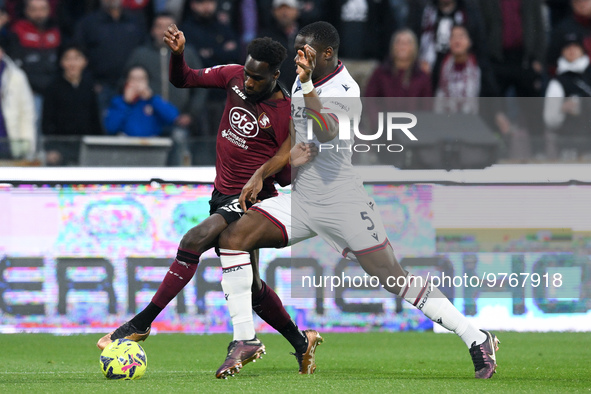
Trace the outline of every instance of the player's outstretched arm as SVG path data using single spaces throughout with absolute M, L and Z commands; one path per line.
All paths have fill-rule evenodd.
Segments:
M 316 66 L 316 50 L 306 43 L 303 50 L 298 50 L 295 60 L 297 67 L 297 71 L 304 95 L 305 107 L 319 114 L 323 107 L 319 97 L 312 83 L 312 74 Z M 319 142 L 323 143 L 333 140 L 338 134 L 338 124 L 330 117 L 325 117 L 325 121 L 328 128 L 323 127 L 322 124 L 313 123 L 313 131 Z
M 176 24 L 171 24 L 167 29 L 164 34 L 163 40 L 171 50 L 173 54 L 178 55 L 183 54 L 185 47 L 186 39 L 183 32 L 179 30 Z

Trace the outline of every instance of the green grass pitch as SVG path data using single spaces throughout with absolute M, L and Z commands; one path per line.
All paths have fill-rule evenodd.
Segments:
M 492 380 L 482 381 L 473 378 L 473 368 L 467 348 L 455 335 L 404 332 L 395 333 L 324 334 L 325 342 L 317 350 L 317 372 L 310 376 L 298 375 L 296 359 L 288 353 L 293 350 L 280 335 L 260 335 L 268 350 L 262 360 L 249 364 L 236 376 L 227 380 L 215 379 L 214 373 L 224 359 L 230 335 L 199 335 L 165 334 L 154 335 L 142 344 L 148 356 L 148 368 L 145 375 L 137 381 L 110 381 L 104 378 L 99 366 L 100 351 L 94 346 L 100 335 L 57 336 L 37 334 L 0 334 L 0 393 L 82 393 L 119 392 L 142 393 L 249 392 L 253 393 L 278 392 L 377 392 L 505 392 L 591 392 L 591 333 L 529 333 L 497 332 L 502 343 L 497 355 L 498 369 Z

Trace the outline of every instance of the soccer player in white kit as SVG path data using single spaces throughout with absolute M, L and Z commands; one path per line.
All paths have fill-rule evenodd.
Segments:
M 318 235 L 344 256 L 358 262 L 369 275 L 378 277 L 384 288 L 414 305 L 433 321 L 456 333 L 468 347 L 474 364 L 476 378 L 491 378 L 496 369 L 496 352 L 499 342 L 494 334 L 475 328 L 435 286 L 410 274 L 401 267 L 395 257 L 374 201 L 365 190 L 351 163 L 352 132 L 349 140 L 339 138 L 338 117 L 328 115 L 329 110 L 360 114 L 361 106 L 359 86 L 338 59 L 339 36 L 335 28 L 327 22 L 316 22 L 301 28 L 295 40 L 296 58 L 298 76 L 292 88 L 292 116 L 295 133 L 295 142 L 308 142 L 308 121 L 312 117 L 313 142 L 321 148 L 314 160 L 299 167 L 294 180 L 291 195 L 282 195 L 265 200 L 252 206 L 243 217 L 225 230 L 220 236 L 219 243 L 223 269 L 222 286 L 226 296 L 235 331 L 247 339 L 254 337 L 251 308 L 250 285 L 255 289 L 249 251 L 267 247 L 281 248 Z M 290 158 L 283 155 L 268 162 L 259 169 L 245 186 L 240 197 L 242 205 L 247 199 L 253 202 L 265 178 L 282 168 Z M 315 369 L 314 352 L 321 339 L 315 330 L 306 330 L 316 334 L 310 338 L 308 350 L 300 359 L 300 373 L 311 373 Z

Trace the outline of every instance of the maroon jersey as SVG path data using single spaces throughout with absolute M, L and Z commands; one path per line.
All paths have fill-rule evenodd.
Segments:
M 289 136 L 290 100 L 284 92 L 285 98 L 280 100 L 266 100 L 258 102 L 248 99 L 244 92 L 244 65 L 228 65 L 196 70 L 191 69 L 186 65 L 183 55 L 171 54 L 169 80 L 177 87 L 190 88 L 194 87 L 223 88 L 228 92 L 225 107 L 219 127 L 216 142 L 216 177 L 214 183 L 215 188 L 225 195 L 239 194 L 246 183 L 258 168 L 275 155 L 281 145 Z M 271 177 L 264 181 L 263 188 L 259 194 L 259 198 L 266 198 L 277 194 Z

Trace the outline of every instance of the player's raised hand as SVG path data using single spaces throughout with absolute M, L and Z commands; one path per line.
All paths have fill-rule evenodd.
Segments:
M 183 32 L 179 30 L 176 24 L 171 24 L 167 29 L 164 34 L 163 40 L 166 43 L 173 53 L 179 55 L 183 53 L 184 51 L 186 40 Z
M 259 201 L 257 197 L 263 186 L 263 179 L 258 175 L 260 174 L 255 173 L 244 186 L 239 197 L 239 202 L 242 209 L 245 213 L 247 211 L 246 200 L 253 204 Z
M 318 154 L 318 149 L 314 143 L 308 143 L 300 142 L 293 147 L 290 152 L 290 163 L 292 167 L 298 167 L 307 163 L 313 160 Z
M 310 46 L 311 45 L 306 44 L 303 50 L 298 50 L 295 60 L 297 67 L 296 71 L 299 77 L 300 82 L 304 83 L 310 81 L 314 70 L 316 65 L 316 50 Z

